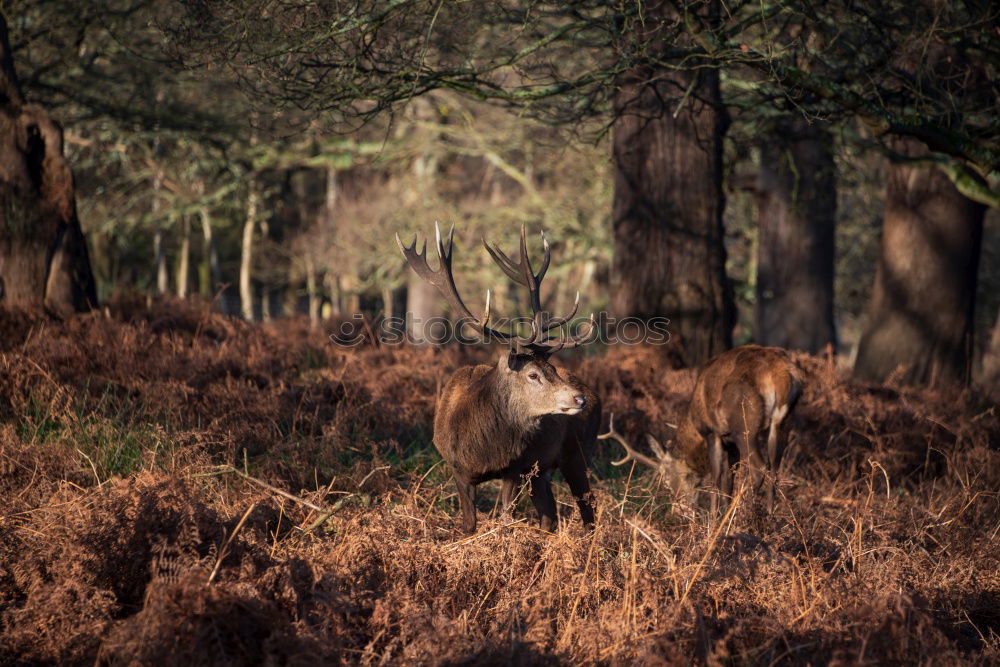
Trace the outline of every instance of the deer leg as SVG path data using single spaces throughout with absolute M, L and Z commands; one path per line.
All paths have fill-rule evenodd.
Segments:
M 725 468 L 728 468 L 728 460 L 723 449 L 722 440 L 720 436 L 714 433 L 710 436 L 709 451 L 710 475 L 714 489 L 711 490 L 710 503 L 710 513 L 713 517 L 718 515 L 720 502 L 720 496 L 723 492 L 723 479 L 726 472 Z
M 554 530 L 557 522 L 556 505 L 551 486 L 551 474 L 547 473 L 533 476 L 530 481 L 531 499 L 539 515 L 541 529 L 550 532 Z
M 774 504 L 775 488 L 777 484 L 778 462 L 778 437 L 777 430 L 780 422 L 773 418 L 770 427 L 767 440 L 767 454 L 770 471 L 774 477 L 768 482 L 765 498 L 766 508 L 769 513 L 773 511 Z
M 740 454 L 741 466 L 745 471 L 740 475 L 750 481 L 751 487 L 755 492 L 759 491 L 763 481 L 764 463 L 757 445 L 758 434 L 756 430 L 747 430 L 736 434 L 736 442 Z
M 569 445 L 566 450 L 571 453 L 565 454 L 560 463 L 559 468 L 575 499 L 580 512 L 582 522 L 587 529 L 593 529 L 594 521 L 594 512 L 590 502 L 590 489 L 585 458 L 577 446 Z
M 788 412 L 788 406 L 784 405 L 774 411 L 772 417 L 767 440 L 767 453 L 770 470 L 774 477 L 768 486 L 767 495 L 767 508 L 769 512 L 773 510 L 775 492 L 778 481 L 778 476 L 780 464 L 783 455 L 785 443 L 782 437 L 783 434 L 781 430 L 783 422 Z
M 720 436 L 719 443 L 721 451 L 721 457 L 722 467 L 721 471 L 722 479 L 721 483 L 722 497 L 725 502 L 727 507 L 733 497 L 734 483 L 734 466 L 736 462 L 733 461 L 729 451 L 725 447 L 725 441 Z
M 463 477 L 456 475 L 455 478 L 459 503 L 463 518 L 462 523 L 462 529 L 467 533 L 473 533 L 476 529 L 477 520 L 475 503 L 476 495 L 475 485 Z
M 501 510 L 503 514 L 509 513 L 512 509 L 512 507 L 516 494 L 518 480 L 515 478 L 505 478 L 502 480 L 501 499 Z

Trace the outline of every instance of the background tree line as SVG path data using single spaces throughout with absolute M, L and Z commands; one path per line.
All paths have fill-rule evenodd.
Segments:
M 6 85 L 16 87 L 8 64 L 13 55 L 24 96 L 5 95 L 6 118 L 21 117 L 26 99 L 48 110 L 66 126 L 65 149 L 77 177 L 77 199 L 99 296 L 136 288 L 153 292 L 220 294 L 221 307 L 258 319 L 287 313 L 436 312 L 437 301 L 406 274 L 391 241 L 394 232 L 426 231 L 434 218 L 459 224 L 463 275 L 482 290 L 501 279 L 472 248 L 481 235 L 510 243 L 521 220 L 550 231 L 561 263 L 553 310 L 561 310 L 579 284 L 589 304 L 621 316 L 671 318 L 679 361 L 695 365 L 736 342 L 753 340 L 818 352 L 831 342 L 853 357 L 861 377 L 930 383 L 996 375 L 1000 343 L 996 222 L 984 223 L 987 210 L 1000 204 L 999 10 L 988 2 L 719 2 L 712 0 L 640 3 L 436 2 L 183 2 L 55 0 L 47 3 L 5 2 L 10 41 L 4 49 Z M 13 285 L 14 257 L 51 261 L 52 239 L 28 249 L 7 205 L 7 240 L 0 241 L 0 276 Z M 24 183 L 31 183 L 32 152 L 20 122 L 3 129 L 11 141 L 2 163 L 25 165 Z M 42 299 L 52 291 L 6 288 L 5 301 Z

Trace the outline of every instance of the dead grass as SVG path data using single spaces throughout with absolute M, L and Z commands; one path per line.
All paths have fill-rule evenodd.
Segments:
M 298 320 L 255 328 L 182 303 L 119 302 L 103 313 L 57 322 L 33 313 L 0 314 L 0 664 L 75 663 L 195 664 L 217 663 L 663 663 L 996 663 L 1000 658 L 1000 419 L 995 408 L 966 393 L 945 394 L 846 383 L 822 359 L 798 358 L 813 379 L 797 414 L 778 513 L 764 517 L 747 497 L 721 522 L 690 521 L 672 510 L 657 481 L 645 472 L 611 468 L 614 451 L 599 451 L 594 464 L 598 519 L 593 535 L 582 532 L 562 484 L 558 490 L 566 520 L 555 535 L 541 534 L 525 501 L 510 521 L 490 516 L 472 538 L 458 533 L 453 488 L 430 442 L 434 395 L 443 378 L 469 359 L 456 349 L 339 349 Z M 622 347 L 569 363 L 593 385 L 628 437 L 647 430 L 666 440 L 694 382 L 692 372 L 664 370 L 657 351 Z M 313 531 L 318 512 L 218 468 L 228 464 L 334 513 Z M 487 489 L 479 508 L 488 513 L 494 500 Z

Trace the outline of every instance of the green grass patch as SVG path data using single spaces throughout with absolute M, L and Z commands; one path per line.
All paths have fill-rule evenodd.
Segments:
M 110 390 L 101 394 L 95 402 L 88 400 L 88 391 L 81 391 L 67 409 L 57 410 L 55 401 L 31 396 L 28 409 L 16 422 L 16 432 L 21 439 L 32 444 L 59 444 L 76 452 L 83 467 L 92 471 L 100 481 L 116 476 L 127 476 L 137 472 L 150 462 L 154 467 L 161 459 L 160 454 L 169 453 L 172 448 L 163 428 L 145 418 L 143 407 L 113 394 Z

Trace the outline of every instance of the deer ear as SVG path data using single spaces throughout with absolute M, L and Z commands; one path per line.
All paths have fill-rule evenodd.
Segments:
M 504 372 L 516 372 L 521 370 L 530 358 L 526 356 L 517 354 L 515 349 L 512 346 L 507 352 L 501 353 L 498 364 L 498 368 Z
M 499 362 L 499 366 L 502 371 L 509 372 L 521 372 L 530 362 L 534 361 L 534 356 L 527 354 L 519 354 L 513 346 L 509 352 L 502 354 Z
M 653 452 L 658 458 L 666 460 L 671 459 L 670 455 L 652 435 L 647 434 L 647 442 Z
M 506 351 L 500 354 L 498 359 L 497 368 L 502 372 L 508 373 L 511 372 L 511 353 Z

